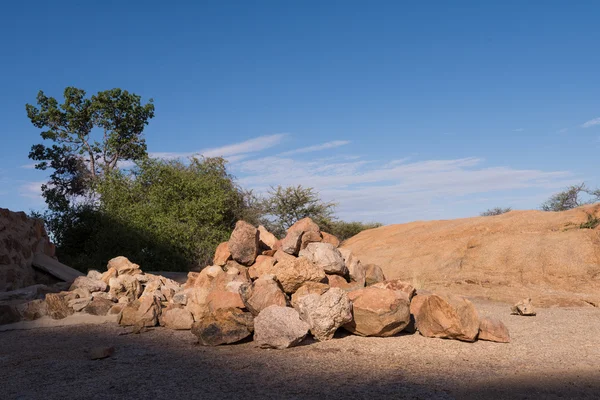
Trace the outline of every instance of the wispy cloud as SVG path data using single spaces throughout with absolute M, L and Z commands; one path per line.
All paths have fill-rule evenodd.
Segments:
M 25 169 L 35 169 L 36 163 L 33 163 L 29 164 L 22 165 L 18 168 Z
M 588 128 L 596 125 L 600 125 L 600 117 L 588 121 L 582 124 L 581 127 L 584 128 Z
M 325 150 L 340 147 L 346 145 L 350 143 L 350 141 L 344 140 L 339 140 L 337 141 L 332 141 L 317 145 L 305 147 L 280 153 L 279 156 L 287 156 L 295 154 L 307 153 Z
M 516 128 L 518 129 L 514 129 L 513 132 L 522 132 L 526 129 L 522 128 Z
M 231 161 L 242 159 L 247 154 L 259 152 L 275 146 L 281 143 L 288 134 L 287 133 L 276 134 L 261 136 L 241 142 L 216 148 L 212 148 L 190 152 L 150 152 L 150 156 L 155 158 L 168 159 L 188 158 L 193 156 L 216 157 L 224 157 Z
M 338 202 L 339 217 L 352 220 L 378 220 L 386 223 L 450 216 L 453 202 L 488 193 L 496 196 L 521 190 L 532 190 L 545 193 L 571 184 L 575 179 L 569 171 L 544 171 L 533 169 L 515 169 L 505 166 L 485 166 L 484 160 L 476 157 L 444 160 L 430 160 L 409 162 L 402 160 L 391 162 L 360 160 L 350 160 L 342 158 L 329 160 L 319 159 L 300 161 L 287 157 L 274 156 L 240 162 L 234 166 L 234 174 L 238 176 L 239 183 L 260 193 L 264 193 L 272 186 L 301 185 L 317 189 L 325 200 Z M 481 210 L 475 209 L 472 215 L 476 215 Z
M 22 197 L 35 200 L 43 204 L 43 199 L 42 195 L 41 186 L 47 182 L 45 181 L 34 181 L 32 182 L 27 182 L 19 186 L 18 191 L 19 195 Z

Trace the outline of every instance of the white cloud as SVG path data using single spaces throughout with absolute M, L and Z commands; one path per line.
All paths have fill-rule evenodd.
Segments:
M 293 150 L 287 151 L 279 154 L 279 156 L 286 156 L 296 154 L 306 153 L 313 152 L 330 149 L 340 147 L 346 145 L 350 143 L 350 141 L 342 140 L 332 141 L 328 142 L 318 145 L 310 146 Z
M 238 143 L 215 148 L 211 148 L 192 152 L 150 152 L 150 156 L 155 158 L 168 159 L 188 158 L 193 156 L 216 157 L 223 157 L 231 161 L 243 159 L 247 154 L 259 152 L 278 145 L 288 134 L 283 133 L 277 134 L 261 136 Z
M 35 169 L 36 163 L 33 163 L 29 164 L 22 165 L 18 168 L 25 169 Z
M 588 128 L 596 125 L 600 125 L 600 117 L 588 121 L 581 125 L 582 128 Z
M 22 197 L 35 200 L 43 204 L 43 199 L 42 195 L 41 186 L 47 182 L 45 181 L 35 181 L 33 182 L 27 182 L 19 186 L 18 191 L 19 195 Z
M 455 208 L 453 204 L 459 200 L 473 202 L 476 197 L 487 193 L 496 196 L 523 190 L 545 192 L 569 185 L 575 180 L 569 171 L 544 171 L 533 169 L 515 169 L 504 166 L 484 166 L 484 160 L 475 157 L 445 160 L 375 162 L 375 161 L 340 159 L 317 159 L 305 161 L 294 160 L 288 157 L 274 156 L 240 162 L 232 167 L 241 185 L 263 193 L 271 186 L 303 185 L 317 189 L 324 200 L 338 202 L 338 215 L 344 219 L 369 221 L 378 220 L 385 223 L 409 221 L 417 219 L 449 218 Z M 482 210 L 474 209 L 472 216 Z

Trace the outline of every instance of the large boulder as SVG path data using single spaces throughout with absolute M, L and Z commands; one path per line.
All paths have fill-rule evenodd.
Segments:
M 213 260 L 213 265 L 222 266 L 224 266 L 231 258 L 231 253 L 229 249 L 229 245 L 228 242 L 223 242 L 217 246 Z
M 305 248 L 299 252 L 299 257 L 304 257 L 323 269 L 328 274 L 346 275 L 348 271 L 344 263 L 343 257 L 339 250 L 329 243 L 309 243 Z
M 262 310 L 258 316 L 254 319 L 254 341 L 261 347 L 266 348 L 285 349 L 299 344 L 306 336 L 310 327 L 307 323 L 301 320 L 298 312 L 292 308 L 273 305 Z
M 131 276 L 135 275 L 142 274 L 140 267 L 138 264 L 133 263 L 124 256 L 119 256 L 109 260 L 107 267 L 107 271 L 113 268 L 116 270 L 118 276 L 123 275 L 131 275 Z
M 459 296 L 442 296 L 433 294 L 424 296 L 420 301 L 420 306 L 415 311 L 414 315 L 416 327 L 422 336 L 440 338 L 455 339 L 463 341 L 472 342 L 476 340 L 479 330 L 480 323 L 478 314 L 475 308 L 471 302 Z
M 327 275 L 327 280 L 330 287 L 334 287 L 342 289 L 347 292 L 358 290 L 365 286 L 353 281 L 348 282 L 345 278 L 339 275 Z
M 373 264 L 368 264 L 364 266 L 365 274 L 365 281 L 367 286 L 369 286 L 385 280 L 386 279 L 382 270 L 380 266 Z
M 395 279 L 391 280 L 387 280 L 372 285 L 372 287 L 395 290 L 395 291 L 399 291 L 404 293 L 408 296 L 409 300 L 413 298 L 416 294 L 416 290 L 410 283 L 403 281 L 399 279 Z
M 330 285 L 320 282 L 314 282 L 310 281 L 305 283 L 297 290 L 292 294 L 291 299 L 291 304 L 294 308 L 302 298 L 311 294 L 316 294 L 321 295 L 330 289 Z
M 278 240 L 272 233 L 267 230 L 264 226 L 260 225 L 258 228 L 259 236 L 259 244 L 262 250 L 269 250 L 274 248 L 275 244 Z
M 331 340 L 339 327 L 352 321 L 352 306 L 348 297 L 345 291 L 339 288 L 332 287 L 323 294 L 312 294 L 302 297 L 297 303 L 295 307 L 298 311 L 302 320 L 309 324 L 311 334 L 319 341 Z
M 28 321 L 37 319 L 42 317 L 48 314 L 47 304 L 44 300 L 40 299 L 35 299 L 30 301 L 23 303 L 17 305 L 16 308 L 20 315 L 22 320 Z
M 301 243 L 300 250 L 302 250 L 306 248 L 310 243 L 317 243 L 322 241 L 322 236 L 320 232 L 310 231 L 303 233 L 301 240 Z
M 369 287 L 347 293 L 352 304 L 353 310 L 353 321 L 343 326 L 345 329 L 355 334 L 363 336 L 378 336 L 385 337 L 392 336 L 403 330 L 410 323 L 410 314 L 408 297 L 399 292 L 387 289 L 375 288 Z
M 506 326 L 500 320 L 489 318 L 481 318 L 480 321 L 478 339 L 481 340 L 497 342 L 502 343 L 510 343 L 510 337 L 509 332 Z
M 252 283 L 243 284 L 240 288 L 240 294 L 245 306 L 252 314 L 256 316 L 264 309 L 269 306 L 274 305 L 285 307 L 287 304 L 287 297 L 276 280 L 274 275 L 263 275 Z
M 248 223 L 244 221 L 238 221 L 232 233 L 228 243 L 229 250 L 233 259 L 234 260 L 243 265 L 249 266 L 253 264 L 259 252 L 259 234 L 258 230 Z
M 241 309 L 245 307 L 244 303 L 239 293 L 219 290 L 216 290 L 209 293 L 206 298 L 206 302 L 210 311 L 213 312 L 219 309 L 228 308 L 239 308 Z
M 165 327 L 169 329 L 178 330 L 190 330 L 194 322 L 194 318 L 190 311 L 183 308 L 178 307 L 163 309 L 160 319 L 160 325 Z
M 161 305 L 157 298 L 150 296 L 146 296 L 125 305 L 122 310 L 118 321 L 120 325 L 129 326 L 152 327 L 157 325 L 162 310 Z
M 366 280 L 366 273 L 365 268 L 360 261 L 349 249 L 343 248 L 338 249 L 342 256 L 350 278 L 350 280 L 355 282 L 364 287 Z
M 109 311 L 115 303 L 108 299 L 100 297 L 93 297 L 89 303 L 83 308 L 83 312 L 93 315 L 103 316 L 108 314 Z
M 276 278 L 282 286 L 285 292 L 290 294 L 293 293 L 305 283 L 310 281 L 315 282 L 320 282 L 326 280 L 326 275 L 324 270 L 305 258 L 301 257 L 279 262 L 275 272 Z
M 322 242 L 331 244 L 335 247 L 338 248 L 340 244 L 340 243 L 339 239 L 335 236 L 326 232 L 321 231 L 322 238 Z
M 199 344 L 206 346 L 215 346 L 223 344 L 229 344 L 237 342 L 251 335 L 253 331 L 253 319 L 252 315 L 237 308 L 228 308 L 226 309 L 219 309 L 193 324 L 192 329 L 192 333 L 198 337 Z
M 33 268 L 29 265 L 22 265 L 12 264 L 10 265 L 0 265 L 0 292 L 8 291 L 12 291 L 27 287 L 35 284 L 35 273 Z

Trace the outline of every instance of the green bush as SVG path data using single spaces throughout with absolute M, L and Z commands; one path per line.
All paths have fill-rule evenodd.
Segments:
M 352 237 L 365 230 L 377 228 L 383 226 L 381 223 L 373 223 L 351 222 L 341 221 L 335 220 L 337 221 L 318 221 L 321 230 L 334 235 L 341 241 L 347 240 Z
M 584 224 L 583 222 L 580 226 L 580 229 L 594 229 L 600 225 L 600 219 L 596 216 L 591 214 L 587 214 L 587 220 Z
M 489 209 L 481 213 L 480 212 L 480 216 L 494 216 L 503 214 L 512 211 L 511 207 L 504 208 L 500 207 L 494 207 L 496 208 Z

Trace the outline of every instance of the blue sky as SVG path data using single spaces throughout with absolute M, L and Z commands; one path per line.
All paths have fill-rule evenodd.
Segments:
M 260 192 L 272 185 L 301 184 L 317 188 L 324 199 L 338 202 L 338 215 L 346 219 L 389 223 L 470 216 L 494 206 L 511 206 L 517 209 L 536 208 L 549 195 L 567 185 L 582 181 L 598 187 L 598 156 L 600 149 L 600 30 L 598 24 L 600 1 L 455 1 L 256 1 L 126 1 L 38 1 L 6 3 L 0 16 L 0 207 L 26 211 L 43 207 L 38 188 L 48 175 L 32 169 L 27 156 L 30 146 L 40 141 L 39 132 L 26 117 L 24 103 L 34 103 L 38 89 L 59 99 L 65 86 L 81 87 L 90 94 L 117 86 L 155 100 L 156 116 L 145 131 L 150 153 L 164 158 L 195 154 L 224 155 L 241 184 Z

